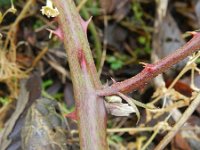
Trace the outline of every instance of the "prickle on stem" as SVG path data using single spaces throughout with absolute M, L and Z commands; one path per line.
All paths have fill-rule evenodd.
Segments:
M 81 24 L 85 33 L 87 33 L 87 29 L 92 18 L 92 15 L 87 21 L 83 20 L 80 16 L 81 20 Z
M 49 37 L 50 39 L 52 36 L 52 34 L 56 35 L 62 42 L 64 38 L 64 37 L 63 33 L 60 27 L 59 26 L 56 30 L 46 29 L 50 32 Z
M 156 69 L 154 64 L 150 64 L 142 62 L 139 63 L 142 64 L 145 70 L 151 72 L 156 70 L 154 69 Z

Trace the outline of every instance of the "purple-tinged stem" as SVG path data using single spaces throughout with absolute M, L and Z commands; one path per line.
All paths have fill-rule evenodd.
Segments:
M 172 54 L 159 61 L 154 64 L 147 64 L 143 67 L 146 67 L 138 74 L 137 75 L 125 80 L 121 82 L 116 82 L 109 86 L 97 91 L 97 94 L 101 96 L 104 96 L 115 95 L 119 92 L 126 93 L 131 92 L 134 90 L 136 90 L 142 86 L 143 86 L 146 84 L 159 74 L 163 72 L 171 67 L 175 64 L 182 60 L 193 53 L 194 52 L 200 49 L 200 33 L 196 31 L 193 37 L 193 38 L 182 47 L 178 49 Z
M 69 64 L 72 81 L 73 83 L 74 95 L 76 103 L 76 109 L 78 121 L 80 142 L 80 146 L 82 150 L 107 150 L 108 148 L 106 136 L 106 112 L 103 98 L 98 96 L 96 93 L 96 90 L 101 88 L 101 84 L 96 70 L 91 51 L 87 40 L 87 36 L 84 28 L 82 24 L 80 16 L 77 11 L 73 0 L 52 0 L 60 13 L 58 17 L 60 27 L 63 33 L 63 40 L 66 51 Z

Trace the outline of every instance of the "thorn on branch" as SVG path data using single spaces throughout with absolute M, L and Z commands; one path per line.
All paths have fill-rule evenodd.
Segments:
M 193 37 L 199 33 L 196 31 L 188 31 L 190 32 L 186 32 L 189 34 L 193 36 Z
M 77 121 L 78 119 L 76 111 L 74 111 L 72 112 L 67 114 L 64 116 L 73 120 Z
M 152 72 L 156 70 L 156 66 L 153 64 L 149 64 L 144 62 L 140 62 L 140 64 L 142 64 L 145 70 L 145 71 Z
M 81 20 L 81 24 L 85 33 L 87 33 L 87 29 L 90 22 L 92 18 L 92 15 L 87 21 L 83 20 L 80 16 Z
M 53 37 L 52 36 L 52 34 L 56 35 L 62 42 L 64 38 L 64 37 L 63 33 L 60 27 L 59 27 L 55 30 L 47 29 L 50 33 L 49 38 Z

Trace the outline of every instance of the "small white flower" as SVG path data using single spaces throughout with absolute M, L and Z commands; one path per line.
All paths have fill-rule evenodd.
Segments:
M 14 15 L 17 11 L 17 10 L 14 6 L 13 4 L 10 9 L 9 7 L 9 10 L 8 11 L 13 13 Z
M 11 0 L 11 8 L 8 9 L 8 11 L 13 13 L 14 15 L 17 11 L 17 10 L 14 6 L 13 0 Z
M 59 15 L 59 12 L 57 8 L 55 7 L 54 9 L 53 4 L 51 0 L 46 0 L 46 6 L 43 6 L 41 10 L 42 14 L 47 16 L 48 18 L 53 17 L 55 17 Z

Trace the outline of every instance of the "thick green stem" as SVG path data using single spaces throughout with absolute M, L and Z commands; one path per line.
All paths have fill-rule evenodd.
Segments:
M 58 17 L 60 27 L 64 35 L 64 43 L 70 68 L 74 91 L 74 97 L 75 95 L 77 113 L 79 128 L 80 145 L 82 150 L 104 150 L 108 149 L 106 138 L 106 112 L 103 99 L 96 95 L 96 90 L 101 88 L 101 85 L 95 66 L 91 52 L 87 39 L 87 36 L 81 24 L 81 20 L 80 16 L 77 11 L 73 0 L 53 0 L 55 5 L 58 9 L 60 13 Z

